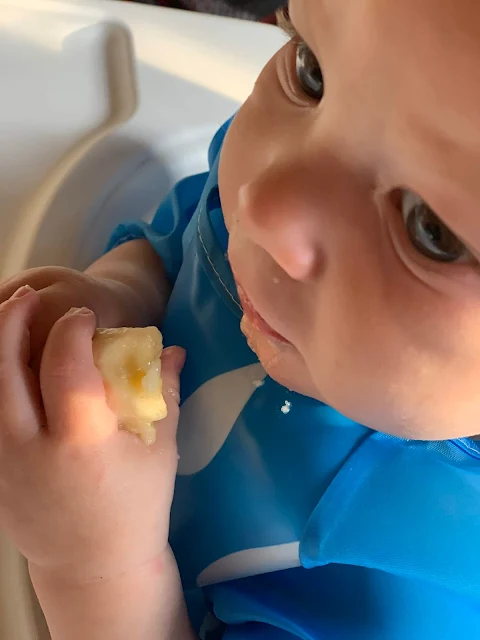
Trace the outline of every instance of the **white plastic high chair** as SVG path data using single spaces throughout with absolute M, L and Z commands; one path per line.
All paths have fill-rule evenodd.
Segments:
M 218 125 L 230 116 L 249 93 L 263 65 L 284 40 L 278 30 L 268 26 L 124 2 L 101 0 L 0 0 L 0 76 L 2 87 L 0 102 L 0 275 L 2 279 L 28 267 L 55 264 L 83 268 L 100 254 L 111 231 L 120 220 L 136 218 L 148 219 L 171 186 L 182 177 L 206 169 L 208 144 Z M 24 561 L 0 531 L 0 640 L 44 640 L 49 636 L 35 600 Z

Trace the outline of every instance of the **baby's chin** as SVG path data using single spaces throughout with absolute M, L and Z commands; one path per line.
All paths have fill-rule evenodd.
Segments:
M 276 340 L 260 331 L 244 316 L 241 322 L 241 329 L 247 340 L 248 345 L 257 356 L 268 376 L 287 389 L 318 400 L 322 399 L 312 380 L 303 358 L 294 345 Z

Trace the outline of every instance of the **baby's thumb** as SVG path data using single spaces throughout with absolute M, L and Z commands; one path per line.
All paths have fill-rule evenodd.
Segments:
M 186 351 L 179 347 L 169 347 L 163 351 L 161 360 L 162 364 L 163 393 L 168 406 L 169 396 L 174 398 L 172 399 L 178 407 L 180 400 L 180 375 L 184 365 L 186 357 Z
M 166 418 L 156 423 L 157 437 L 157 446 L 162 449 L 176 443 L 176 433 L 178 424 L 180 396 L 180 374 L 183 368 L 185 362 L 186 354 L 185 350 L 179 347 L 169 347 L 163 351 L 161 360 L 162 364 L 162 372 L 163 394 L 167 407 L 168 414 Z

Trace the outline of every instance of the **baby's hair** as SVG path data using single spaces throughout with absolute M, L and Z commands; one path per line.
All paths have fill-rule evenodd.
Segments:
M 291 21 L 289 14 L 288 6 L 284 6 L 276 12 L 277 23 L 280 28 L 293 40 L 300 40 L 297 32 Z
M 270 15 L 277 11 L 277 9 L 287 0 L 227 0 L 227 4 L 236 9 L 246 11 L 258 17 L 262 17 Z

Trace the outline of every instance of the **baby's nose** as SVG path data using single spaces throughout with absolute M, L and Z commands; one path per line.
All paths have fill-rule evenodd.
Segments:
M 272 163 L 241 188 L 239 196 L 238 224 L 240 229 L 257 245 L 267 252 L 276 263 L 293 279 L 299 281 L 311 281 L 324 274 L 330 261 L 339 259 L 337 254 L 340 249 L 350 245 L 347 240 L 362 234 L 368 221 L 368 212 L 372 207 L 372 184 L 351 165 L 330 152 L 323 151 L 311 154 L 300 153 L 284 162 Z
M 241 188 L 239 195 L 238 223 L 241 230 L 257 245 L 267 252 L 289 277 L 298 281 L 307 281 L 316 277 L 322 268 L 322 241 L 321 228 L 322 224 L 317 185 L 311 183 L 312 176 L 310 171 L 307 175 L 299 166 L 279 167 L 272 166 Z

